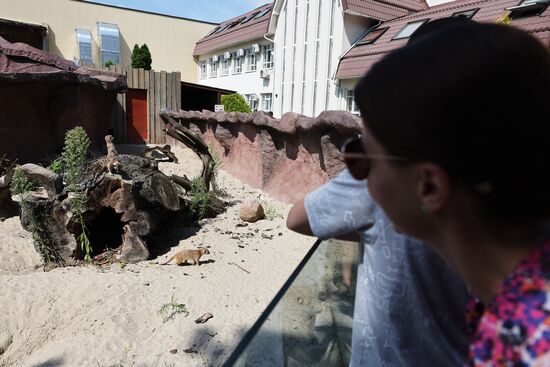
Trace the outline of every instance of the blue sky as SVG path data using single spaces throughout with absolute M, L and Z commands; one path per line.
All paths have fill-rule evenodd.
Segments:
M 270 2 L 270 0 L 85 0 L 87 1 L 115 5 L 123 7 L 143 10 L 189 18 L 218 23 L 234 17 L 246 12 L 266 3 Z

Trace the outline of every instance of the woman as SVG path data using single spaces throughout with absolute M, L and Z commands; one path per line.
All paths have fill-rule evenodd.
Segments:
M 477 23 L 466 21 L 419 37 L 412 43 L 390 54 L 373 67 L 356 87 L 356 96 L 365 124 L 362 154 L 348 155 L 348 167 L 357 179 L 368 178 L 368 189 L 398 230 L 428 242 L 466 282 L 480 302 L 470 308 L 471 335 L 470 356 L 472 365 L 511 366 L 550 366 L 550 241 L 545 226 L 550 215 L 550 188 L 545 179 L 550 163 L 550 155 L 546 146 L 550 137 L 550 57 L 547 49 L 528 34 L 510 26 Z

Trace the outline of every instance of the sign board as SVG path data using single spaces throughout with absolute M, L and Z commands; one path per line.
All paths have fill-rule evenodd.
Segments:
M 214 112 L 224 112 L 224 105 L 219 105 L 217 104 L 213 107 L 215 107 Z

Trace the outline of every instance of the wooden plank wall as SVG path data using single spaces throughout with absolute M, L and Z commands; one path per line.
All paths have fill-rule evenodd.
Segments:
M 137 89 L 144 89 L 148 91 L 148 139 L 147 143 L 152 144 L 164 144 L 166 137 L 163 131 L 164 125 L 159 114 L 162 109 L 166 109 L 174 111 L 179 111 L 181 107 L 181 72 L 176 72 L 168 73 L 165 71 L 155 72 L 154 70 L 134 69 L 129 66 L 113 65 L 107 69 L 127 76 L 128 88 Z M 125 141 L 126 133 L 125 129 L 126 123 L 126 94 L 119 94 L 117 98 L 119 106 L 115 114 L 115 135 L 117 140 L 121 142 Z

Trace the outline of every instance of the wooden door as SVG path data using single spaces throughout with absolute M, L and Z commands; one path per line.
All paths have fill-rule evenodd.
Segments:
M 142 143 L 148 141 L 148 115 L 147 94 L 147 90 L 143 89 L 129 89 L 126 94 L 126 141 L 130 143 Z

